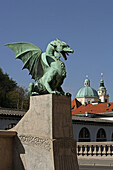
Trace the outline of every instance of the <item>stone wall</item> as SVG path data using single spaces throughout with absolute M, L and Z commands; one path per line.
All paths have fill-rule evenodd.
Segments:
M 79 170 L 78 165 L 76 149 L 76 142 L 73 137 L 72 119 L 71 110 L 71 98 L 69 97 L 57 95 L 49 94 L 48 95 L 32 96 L 30 99 L 30 108 L 28 111 L 15 127 L 10 130 L 6 131 L 0 131 L 0 166 L 1 170 Z
M 0 131 L 0 169 L 3 170 L 12 170 L 13 168 L 13 141 L 15 140 L 13 140 L 16 135 L 16 132 L 12 131 L 14 132 L 10 131 Z

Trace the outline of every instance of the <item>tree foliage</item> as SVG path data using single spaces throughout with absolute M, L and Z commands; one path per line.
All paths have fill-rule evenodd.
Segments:
M 25 110 L 23 109 L 27 110 L 28 108 L 29 103 L 29 99 L 27 91 L 25 88 L 17 86 L 17 85 L 16 81 L 12 80 L 12 78 L 9 78 L 9 76 L 6 72 L 5 75 L 0 67 L 0 107 L 14 108 L 20 110 Z

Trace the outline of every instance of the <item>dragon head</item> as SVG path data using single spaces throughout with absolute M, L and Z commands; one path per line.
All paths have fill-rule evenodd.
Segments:
M 59 40 L 59 39 L 52 41 L 51 44 L 54 48 L 56 52 L 61 54 L 65 61 L 66 59 L 67 61 L 67 56 L 65 56 L 70 54 L 68 53 L 72 53 L 75 51 L 68 46 L 70 45 L 68 45 L 64 42 Z

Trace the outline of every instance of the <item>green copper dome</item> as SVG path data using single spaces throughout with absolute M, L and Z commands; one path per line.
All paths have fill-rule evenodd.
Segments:
M 86 87 L 82 87 L 78 92 L 76 96 L 77 97 L 98 97 L 98 94 L 96 90 L 91 87 L 90 86 L 90 80 L 88 79 L 87 78 L 84 82 L 84 86 Z
M 78 92 L 76 96 L 77 97 L 98 97 L 98 95 L 97 91 L 89 86 L 85 86 L 87 87 L 82 87 Z

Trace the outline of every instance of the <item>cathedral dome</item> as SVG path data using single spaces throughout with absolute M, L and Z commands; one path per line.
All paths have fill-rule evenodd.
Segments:
M 81 97 L 98 97 L 98 94 L 96 90 L 91 87 L 90 86 L 90 80 L 88 79 L 86 79 L 84 83 L 84 87 L 81 88 L 78 92 L 76 96 L 76 98 Z
M 98 94 L 96 90 L 90 87 L 86 86 L 87 87 L 82 87 L 78 92 L 76 96 L 77 97 L 98 97 Z

